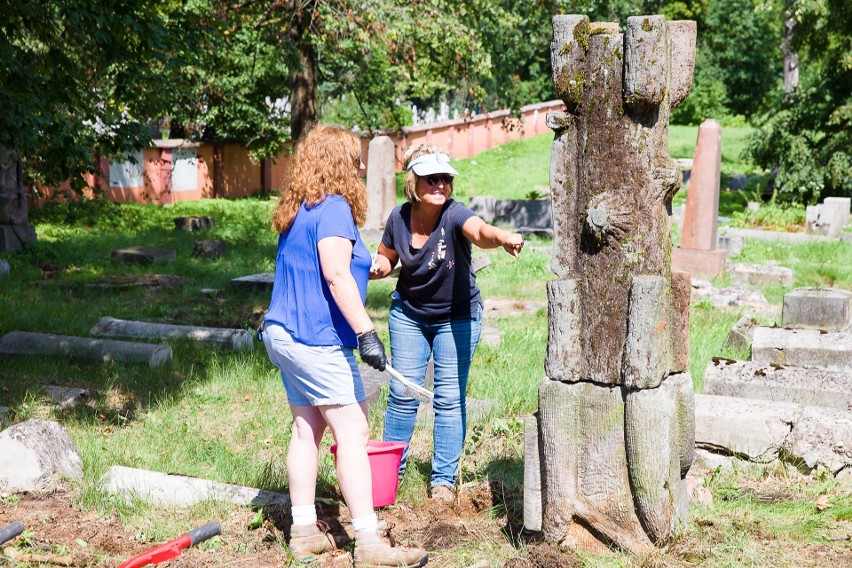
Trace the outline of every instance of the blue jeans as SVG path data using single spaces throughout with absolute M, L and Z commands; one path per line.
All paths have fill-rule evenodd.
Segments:
M 430 483 L 433 488 L 442 485 L 454 487 L 466 432 L 466 388 L 471 361 L 480 338 L 482 323 L 481 305 L 475 318 L 463 318 L 439 322 L 422 321 L 404 310 L 401 301 L 393 299 L 388 317 L 393 367 L 407 378 L 423 386 L 428 362 L 431 354 L 434 360 L 434 450 Z M 401 385 L 392 379 L 384 424 L 384 440 L 410 442 L 414 430 L 419 401 L 405 394 Z M 407 449 L 398 472 L 401 478 L 406 466 Z

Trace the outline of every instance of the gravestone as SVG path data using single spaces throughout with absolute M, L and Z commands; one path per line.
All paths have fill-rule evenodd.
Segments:
M 852 372 L 852 332 L 829 331 L 814 329 L 794 329 L 759 327 L 755 329 L 752 347 L 752 360 L 761 363 L 819 368 L 840 372 Z
M 751 347 L 755 328 L 759 326 L 758 322 L 754 317 L 748 316 L 743 316 L 736 322 L 726 337 L 725 346 L 729 348 L 747 352 Z
M 143 339 L 184 338 L 215 347 L 236 350 L 248 350 L 253 348 L 254 337 L 251 331 L 244 329 L 220 328 L 155 323 L 123 320 L 105 316 L 100 319 L 90 330 L 90 335 L 97 337 Z
M 80 453 L 68 435 L 57 422 L 37 419 L 33 419 L 12 426 L 0 432 L 0 492 L 42 491 L 50 489 L 59 477 L 78 479 L 83 478 L 82 459 Z
M 547 283 L 549 330 L 544 379 L 539 388 L 539 412 L 527 425 L 537 433 L 537 444 L 524 444 L 539 454 L 524 457 L 541 464 L 537 471 L 525 465 L 525 471 L 540 478 L 541 518 L 525 518 L 525 526 L 541 526 L 545 539 L 564 547 L 598 550 L 606 545 L 641 554 L 667 542 L 686 521 L 688 500 L 684 480 L 692 462 L 694 438 L 693 390 L 682 339 L 688 335 L 689 276 L 673 276 L 670 265 L 671 231 L 668 209 L 681 181 L 680 169 L 668 154 L 668 123 L 671 110 L 686 97 L 691 87 L 696 33 L 695 22 L 667 22 L 662 15 L 629 17 L 623 36 L 615 23 L 591 24 L 586 16 L 554 16 L 551 56 L 555 89 L 568 108 L 566 113 L 548 113 L 547 124 L 555 131 L 550 172 L 554 234 L 552 269 L 558 278 Z M 534 488 L 540 483 L 525 480 L 525 487 Z M 540 509 L 525 502 L 525 512 Z
M 0 252 L 15 252 L 21 250 L 27 243 L 36 241 L 36 236 L 34 226 L 28 223 L 28 207 L 25 189 L 23 183 L 23 163 L 16 150 L 0 145 Z
M 379 136 L 372 139 L 369 144 L 369 149 L 367 171 L 367 214 L 364 229 L 369 230 L 379 230 L 384 228 L 385 223 L 396 204 L 395 159 L 395 147 L 392 139 L 387 136 Z
M 113 361 L 122 361 L 140 363 L 146 363 L 151 367 L 157 367 L 172 360 L 172 351 L 169 346 L 153 344 L 69 336 L 45 333 L 14 331 L 0 337 L 0 355 L 19 355 L 79 358 L 106 362 Z
M 57 385 L 48 385 L 44 387 L 45 395 L 54 402 L 59 409 L 63 409 L 80 404 L 84 403 L 89 399 L 90 394 L 88 389 L 73 387 L 68 387 Z
M 842 234 L 844 227 L 848 224 L 852 202 L 852 198 L 846 197 L 830 197 L 824 199 L 822 204 L 814 206 L 808 206 L 806 209 L 806 231 L 821 234 L 832 237 L 836 237 Z
M 713 279 L 722 272 L 727 251 L 718 249 L 717 239 L 718 210 L 720 185 L 721 143 L 721 126 L 714 119 L 707 119 L 700 125 L 681 232 L 681 245 L 672 250 L 672 268 L 688 272 L 698 278 Z
M 731 277 L 732 281 L 743 284 L 755 286 L 764 285 L 776 285 L 788 287 L 793 285 L 794 276 L 792 269 L 784 267 L 759 264 L 731 263 L 728 267 L 728 272 Z
M 215 260 L 222 256 L 227 250 L 227 245 L 222 239 L 207 239 L 196 241 L 196 242 L 192 252 L 192 257 L 197 257 L 206 258 L 211 260 Z
M 840 289 L 800 288 L 784 295 L 782 314 L 782 327 L 797 329 L 812 329 L 834 331 L 845 331 L 852 328 L 852 292 Z
M 211 229 L 214 225 L 214 219 L 208 216 L 182 216 L 174 219 L 175 229 L 190 232 Z
M 144 265 L 157 264 L 176 260 L 176 251 L 172 249 L 164 249 L 139 246 L 134 246 L 113 250 L 111 254 L 113 259 L 126 263 Z

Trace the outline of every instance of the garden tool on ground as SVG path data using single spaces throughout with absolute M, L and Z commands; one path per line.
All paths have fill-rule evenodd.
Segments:
M 118 568 L 135 568 L 145 566 L 149 564 L 157 564 L 174 558 L 181 555 L 184 549 L 209 539 L 221 533 L 221 527 L 219 523 L 214 521 L 203 526 L 192 530 L 175 539 L 136 556 L 119 565 Z
M 24 529 L 24 525 L 20 521 L 16 521 L 1 529 L 0 530 L 0 545 L 14 538 L 23 533 Z

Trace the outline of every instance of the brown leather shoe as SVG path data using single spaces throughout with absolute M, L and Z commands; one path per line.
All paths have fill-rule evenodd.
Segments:
M 447 504 L 453 504 L 456 500 L 456 494 L 454 489 L 447 485 L 439 485 L 431 489 L 431 499 L 435 501 Z
M 354 554 L 354 567 L 359 568 L 373 568 L 384 567 L 417 568 L 425 566 L 428 561 L 428 554 L 422 549 L 396 546 L 389 529 L 385 529 L 385 523 L 381 523 L 378 531 L 362 531 L 357 533 Z
M 317 555 L 336 549 L 337 547 L 333 536 L 329 533 L 326 525 L 317 523 L 308 525 L 291 525 L 291 536 L 289 546 L 291 553 L 296 559 L 302 562 L 308 562 L 314 560 Z

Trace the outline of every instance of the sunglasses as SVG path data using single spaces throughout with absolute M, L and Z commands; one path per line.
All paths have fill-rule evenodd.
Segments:
M 445 185 L 450 185 L 453 183 L 454 177 L 449 175 L 440 175 L 442 176 L 434 175 L 430 175 L 425 178 L 427 183 L 431 186 L 435 186 L 442 182 Z

